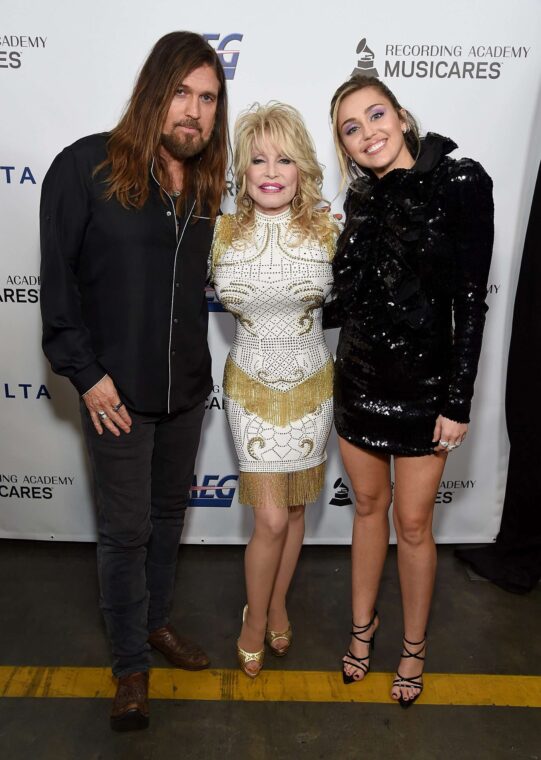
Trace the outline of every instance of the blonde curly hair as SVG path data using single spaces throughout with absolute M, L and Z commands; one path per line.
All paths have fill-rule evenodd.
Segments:
M 324 212 L 328 207 L 322 196 L 323 173 L 317 158 L 314 143 L 299 112 L 292 106 L 271 100 L 267 105 L 254 104 L 237 118 L 234 133 L 234 169 L 237 188 L 235 221 L 237 228 L 235 238 L 245 241 L 250 240 L 255 224 L 255 212 L 253 202 L 247 192 L 246 172 L 251 164 L 254 147 L 267 139 L 282 153 L 295 163 L 298 171 L 298 183 L 297 192 L 291 204 L 292 215 L 289 227 L 294 234 L 296 245 L 310 238 L 328 246 L 333 244 L 337 234 L 337 226 L 330 214 Z

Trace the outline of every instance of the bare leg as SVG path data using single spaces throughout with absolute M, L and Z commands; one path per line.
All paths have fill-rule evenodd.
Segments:
M 298 506 L 290 508 L 288 515 L 287 535 L 284 543 L 268 609 L 268 628 L 272 630 L 282 632 L 287 630 L 289 623 L 286 607 L 286 596 L 296 568 L 304 537 L 305 523 L 305 508 L 303 504 Z M 274 645 L 277 649 L 284 646 L 285 639 L 277 638 Z
M 388 514 L 391 498 L 390 469 L 389 457 L 361 449 L 339 437 L 341 455 L 355 494 L 355 511 L 352 542 L 352 599 L 353 621 L 356 626 L 367 625 L 373 616 L 375 604 L 389 540 L 389 529 Z M 351 653 L 357 657 L 364 657 L 369 654 L 369 646 L 352 637 L 350 645 Z M 347 675 L 353 675 L 355 680 L 360 680 L 365 676 L 362 669 L 345 664 L 343 669 Z M 373 625 L 361 637 L 369 640 L 377 628 L 379 622 L 377 618 Z
M 264 638 L 267 625 L 267 613 L 288 530 L 288 510 L 275 505 L 272 500 L 272 488 L 266 489 L 269 495 L 266 504 L 253 509 L 254 519 L 254 530 L 245 551 L 245 574 L 248 608 L 248 612 L 242 627 L 238 642 L 241 648 L 250 652 L 257 652 L 264 647 Z M 260 669 L 259 663 L 251 662 L 246 667 L 254 673 Z M 261 478 L 266 478 L 262 473 Z
M 421 457 L 395 457 L 394 523 L 397 535 L 398 551 L 398 565 L 402 597 L 405 638 L 412 642 L 422 642 L 425 636 L 434 584 L 436 568 L 436 549 L 432 533 L 432 523 L 434 503 L 447 456 L 444 452 Z M 419 675 L 423 669 L 422 660 L 411 658 L 401 658 L 398 669 L 402 677 L 409 678 Z M 419 691 L 412 688 L 393 687 L 391 694 L 394 699 L 412 699 Z M 407 647 L 411 653 L 424 653 L 422 643 Z

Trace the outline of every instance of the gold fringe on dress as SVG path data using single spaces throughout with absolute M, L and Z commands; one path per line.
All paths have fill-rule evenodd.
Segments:
M 274 390 L 246 373 L 228 357 L 225 365 L 223 387 L 224 393 L 249 412 L 257 415 L 262 419 L 282 428 L 292 421 L 300 419 L 307 414 L 315 411 L 318 406 L 332 396 L 334 364 L 331 359 L 315 374 L 287 391 Z
M 239 503 L 255 507 L 263 507 L 273 504 L 281 508 L 292 508 L 317 500 L 324 483 L 325 467 L 325 461 L 319 465 L 305 470 L 281 473 L 273 472 L 240 472 L 238 497 Z

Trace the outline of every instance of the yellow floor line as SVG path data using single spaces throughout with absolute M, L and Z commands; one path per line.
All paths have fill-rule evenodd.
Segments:
M 211 670 L 195 673 L 172 669 L 152 669 L 150 697 L 157 699 L 225 701 L 347 702 L 391 703 L 389 696 L 392 674 L 371 672 L 363 684 L 344 686 L 339 672 L 307 671 L 280 671 L 264 670 L 256 680 L 250 680 L 238 670 Z M 425 690 L 418 703 L 428 705 L 485 705 L 541 708 L 541 676 L 510 676 L 475 674 L 430 674 L 425 675 Z M 114 692 L 114 683 L 108 668 L 0 666 L 0 696 L 7 697 L 60 698 L 110 698 Z

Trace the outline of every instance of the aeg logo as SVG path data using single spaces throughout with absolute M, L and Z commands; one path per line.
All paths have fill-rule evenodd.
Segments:
M 212 33 L 207 33 L 202 35 L 209 44 L 215 41 L 219 41 L 218 45 L 214 46 L 222 64 L 226 79 L 230 80 L 234 79 L 240 53 L 240 50 L 231 49 L 227 49 L 228 45 L 233 42 L 242 42 L 243 38 L 243 34 L 237 33 L 232 33 L 225 36 L 220 40 L 220 34 Z
M 198 486 L 197 477 L 194 473 L 189 507 L 222 507 L 227 508 L 231 507 L 238 480 L 238 475 L 232 474 L 222 476 L 209 474 L 203 475 L 202 484 Z

